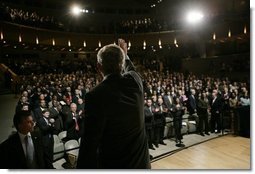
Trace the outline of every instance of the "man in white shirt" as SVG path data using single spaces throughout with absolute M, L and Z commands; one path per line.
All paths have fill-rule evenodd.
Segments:
M 0 161 L 0 168 L 13 169 L 34 169 L 45 168 L 44 161 L 44 155 L 43 150 L 41 145 L 42 141 L 39 133 L 34 131 L 35 122 L 34 122 L 30 111 L 21 111 L 16 113 L 13 119 L 14 125 L 17 130 L 17 132 L 12 135 L 0 145 L 0 152 L 1 156 Z

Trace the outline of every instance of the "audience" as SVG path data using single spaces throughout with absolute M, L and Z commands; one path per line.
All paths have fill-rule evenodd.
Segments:
M 167 70 L 158 71 L 156 66 L 152 66 L 151 62 L 148 63 L 140 66 L 146 67 L 141 73 L 144 85 L 144 100 L 145 118 L 147 137 L 150 149 L 158 148 L 159 144 L 166 145 L 163 140 L 170 137 L 165 136 L 165 128 L 167 117 L 172 119 L 176 134 L 176 142 L 179 146 L 182 142 L 181 128 L 182 129 L 181 121 L 184 114 L 188 114 L 190 118 L 196 116 L 197 132 L 200 136 L 210 135 L 209 132 L 214 133 L 216 129 L 218 134 L 224 128 L 220 120 L 222 113 L 227 115 L 227 108 L 230 108 L 229 116 L 231 121 L 229 129 L 234 133 L 237 133 L 236 126 L 238 120 L 236 119 L 237 113 L 236 108 L 250 106 L 249 87 L 247 82 L 236 82 L 226 78 L 216 78 L 204 75 L 198 76 L 186 73 L 170 72 Z M 97 74 L 93 62 L 80 62 L 80 69 L 72 67 L 66 72 L 59 69 L 53 64 L 44 64 L 55 71 L 50 71 L 42 68 L 39 73 L 36 67 L 42 65 L 31 61 L 25 61 L 23 65 L 19 66 L 21 69 L 16 69 L 20 74 L 22 84 L 20 84 L 20 99 L 16 107 L 16 113 L 24 110 L 28 110 L 32 111 L 32 115 L 38 124 L 35 126 L 44 131 L 41 124 L 48 123 L 42 121 L 51 119 L 50 128 L 50 133 L 46 135 L 48 139 L 54 134 L 58 135 L 62 131 L 68 131 L 67 136 L 64 142 L 73 139 L 79 140 L 83 130 L 82 123 L 86 114 L 84 113 L 85 99 L 85 94 L 98 84 L 100 78 Z M 30 68 L 23 68 L 29 65 L 34 65 L 35 69 L 30 70 L 30 74 L 24 73 Z M 48 143 L 48 154 L 52 153 L 53 144 Z M 82 67 L 86 64 L 93 68 L 82 70 Z M 52 161 L 52 157 L 48 155 L 48 161 Z M 48 119 L 44 119 L 48 116 Z

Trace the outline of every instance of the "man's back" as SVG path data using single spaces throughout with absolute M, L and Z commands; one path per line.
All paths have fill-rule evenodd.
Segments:
M 85 118 L 85 125 L 84 130 L 85 134 L 82 140 L 82 147 L 84 144 L 84 149 L 81 149 L 80 155 L 84 155 L 84 157 L 79 156 L 80 160 L 78 162 L 78 168 L 95 168 L 89 159 L 89 155 L 94 155 L 85 149 L 90 149 L 94 145 L 99 145 L 98 154 L 99 159 L 98 166 L 101 168 L 150 168 L 148 147 L 145 133 L 143 103 L 143 90 L 141 84 L 141 80 L 136 72 L 132 71 L 123 75 L 117 74 L 112 74 L 106 77 L 105 80 L 86 95 L 86 103 L 85 112 L 89 116 Z

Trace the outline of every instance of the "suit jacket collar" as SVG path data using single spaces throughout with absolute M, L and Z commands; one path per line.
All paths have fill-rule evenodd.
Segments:
M 105 76 L 104 77 L 103 81 L 110 80 L 118 79 L 121 78 L 122 75 L 118 73 L 111 73 L 113 74 L 109 74 Z

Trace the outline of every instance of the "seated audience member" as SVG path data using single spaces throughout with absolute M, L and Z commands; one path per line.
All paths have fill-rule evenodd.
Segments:
M 35 124 L 32 117 L 31 112 L 27 111 L 21 111 L 16 113 L 13 119 L 14 125 L 17 130 L 17 132 L 11 136 L 0 145 L 0 152 L 1 156 L 0 161 L 0 168 L 4 169 L 41 169 L 45 168 L 44 152 L 42 144 L 42 139 L 39 132 L 34 132 L 34 126 Z

